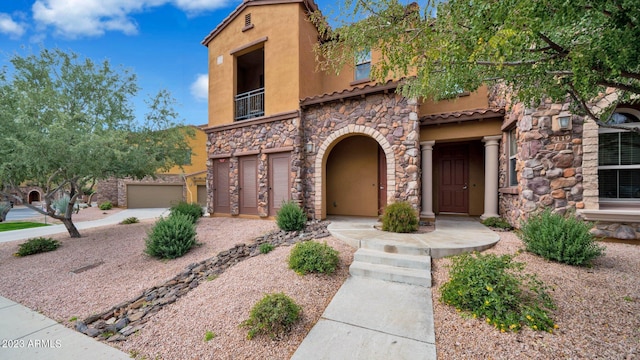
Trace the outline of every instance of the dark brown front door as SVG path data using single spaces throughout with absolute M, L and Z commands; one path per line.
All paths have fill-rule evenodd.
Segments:
M 283 202 L 289 200 L 290 185 L 289 181 L 290 175 L 290 170 L 289 166 L 290 162 L 290 153 L 269 154 L 269 214 L 275 217 Z
M 439 148 L 439 169 L 440 173 L 439 186 L 439 212 L 464 213 L 468 213 L 468 145 L 453 145 Z
M 230 194 L 229 179 L 229 159 L 215 159 L 213 165 L 214 178 L 213 191 L 213 209 L 214 213 L 221 213 L 226 214 L 230 213 L 230 199 L 229 192 Z
M 240 171 L 239 172 L 239 208 L 240 214 L 258 215 L 257 206 L 258 203 L 257 198 L 257 157 L 253 156 L 248 156 L 239 158 Z
M 387 204 L 387 171 L 386 156 L 382 148 L 378 146 L 378 216 L 383 214 Z

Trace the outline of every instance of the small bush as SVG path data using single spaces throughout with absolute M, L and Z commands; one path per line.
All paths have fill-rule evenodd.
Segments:
M 99 209 L 102 210 L 111 210 L 113 208 L 113 204 L 109 201 L 105 201 L 99 205 Z
M 259 249 L 261 254 L 266 254 L 272 251 L 275 247 L 270 243 L 262 243 L 264 244 L 260 244 Z
M 312 241 L 297 243 L 292 249 L 288 260 L 290 268 L 299 274 L 303 275 L 312 272 L 331 274 L 336 270 L 339 262 L 338 251 L 337 251 L 325 243 L 320 243 Z
M 188 215 L 180 214 L 175 214 L 167 218 L 162 218 L 158 220 L 152 229 L 151 229 L 145 242 L 146 246 L 145 253 L 154 257 L 165 259 L 173 259 L 182 256 L 192 248 L 196 243 L 196 232 L 195 227 Z
M 211 340 L 216 337 L 216 334 L 214 332 L 210 331 L 206 331 L 204 339 L 205 342 L 207 342 Z
M 204 211 L 200 205 L 196 203 L 189 203 L 182 201 L 175 205 L 170 208 L 172 215 L 180 213 L 189 216 L 192 220 L 193 223 L 196 223 L 200 217 L 204 216 Z
M 139 219 L 136 217 L 128 217 L 121 221 L 121 224 L 130 224 L 139 223 Z
M 517 331 L 524 325 L 528 326 L 535 330 L 547 331 L 552 332 L 555 327 L 547 312 L 555 308 L 551 298 L 546 292 L 546 287 L 533 275 L 522 274 L 524 263 L 513 262 L 510 255 L 497 256 L 493 254 L 484 255 L 480 254 L 473 255 L 465 254 L 452 258 L 449 275 L 451 279 L 441 287 L 441 301 L 448 305 L 452 305 L 458 310 L 470 311 L 472 318 L 484 318 L 486 322 L 491 324 L 502 332 L 509 331 Z
M 21 257 L 39 253 L 52 251 L 57 249 L 61 244 L 56 240 L 49 238 L 37 237 L 39 238 L 33 238 L 28 240 L 24 243 L 19 245 L 19 251 L 13 255 Z
M 593 259 L 604 254 L 604 248 L 595 242 L 595 237 L 590 232 L 591 224 L 577 219 L 573 216 L 566 217 L 558 214 L 553 214 L 549 209 L 537 215 L 531 216 L 528 220 L 523 222 L 520 230 L 519 235 L 526 246 L 526 250 L 549 260 L 580 266 L 588 266 Z
M 60 198 L 52 201 L 52 207 L 56 212 L 57 214 L 61 215 L 65 215 L 68 206 L 70 201 L 69 195 L 65 195 Z
M 382 230 L 399 233 L 406 233 L 413 232 L 418 230 L 419 220 L 416 212 L 408 202 L 404 201 L 400 201 L 388 205 L 382 217 Z
M 251 310 L 249 318 L 240 324 L 243 327 L 249 328 L 247 338 L 251 339 L 259 334 L 264 334 L 269 335 L 273 340 L 290 331 L 292 325 L 299 320 L 302 308 L 289 297 L 282 293 L 266 294 Z
M 291 201 L 285 201 L 282 205 L 276 216 L 276 221 L 279 228 L 285 231 L 299 231 L 304 229 L 307 219 L 307 218 L 304 212 L 295 202 Z
M 512 230 L 513 228 L 506 220 L 500 217 L 490 217 L 482 221 L 482 224 L 489 227 L 507 230 Z

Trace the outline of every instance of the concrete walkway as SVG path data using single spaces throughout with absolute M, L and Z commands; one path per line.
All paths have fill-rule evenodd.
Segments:
M 97 220 L 87 221 L 74 223 L 79 231 L 80 230 L 103 226 L 116 225 L 126 218 L 131 217 L 136 217 L 140 220 L 157 218 L 161 216 L 168 216 L 169 210 L 165 208 L 150 208 L 148 209 L 126 209 L 107 217 Z M 63 224 L 17 230 L 12 231 L 0 232 L 0 243 L 12 241 L 24 240 L 35 237 L 48 236 L 61 233 L 65 233 L 68 231 Z
M 93 360 L 130 359 L 129 355 L 110 346 L 69 328 L 26 307 L 0 296 L 0 359 L 9 359 L 32 360 L 47 359 L 58 360 L 91 358 Z M 168 214 L 168 209 L 128 209 L 102 219 L 76 223 L 78 230 L 117 224 L 126 218 L 134 216 L 141 220 L 160 217 Z M 0 232 L 0 242 L 16 241 L 41 236 L 46 236 L 68 232 L 63 225 L 55 225 L 46 227 Z
M 332 235 L 359 249 L 350 268 L 351 275 L 338 291 L 319 320 L 293 355 L 292 360 L 327 359 L 335 360 L 348 359 L 384 360 L 389 359 L 436 360 L 436 354 L 430 270 L 430 256 L 440 257 L 489 248 L 499 240 L 499 236 L 481 224 L 477 219 L 462 217 L 438 217 L 436 221 L 436 231 L 424 234 L 398 234 L 379 231 L 374 228 L 377 218 L 331 218 L 329 229 Z

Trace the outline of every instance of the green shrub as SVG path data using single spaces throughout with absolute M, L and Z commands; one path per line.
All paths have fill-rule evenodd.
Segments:
M 19 245 L 19 251 L 13 255 L 21 257 L 44 252 L 52 251 L 57 249 L 61 244 L 56 240 L 49 238 L 37 237 L 39 238 L 33 238 L 28 240 L 24 243 Z
M 195 226 L 188 215 L 180 214 L 175 214 L 167 218 L 162 218 L 158 220 L 152 229 L 151 229 L 145 242 L 146 246 L 145 253 L 157 258 L 168 259 L 173 259 L 182 256 L 192 248 L 196 243 L 196 233 Z
M 418 230 L 419 220 L 415 210 L 413 208 L 407 201 L 398 201 L 387 206 L 382 218 L 382 230 L 399 233 L 406 233 L 413 232 Z
M 441 287 L 441 301 L 456 308 L 471 313 L 472 318 L 484 318 L 486 322 L 491 324 L 502 332 L 509 331 L 517 331 L 524 325 L 528 326 L 535 330 L 547 331 L 552 332 L 555 326 L 547 311 L 555 308 L 551 298 L 546 292 L 546 287 L 533 275 L 522 274 L 524 263 L 512 262 L 513 257 L 509 255 L 498 256 L 491 254 L 486 255 L 478 254 L 474 255 L 465 254 L 452 258 L 449 275 L 451 279 Z
M 291 201 L 285 201 L 282 205 L 276 216 L 276 221 L 279 228 L 285 231 L 299 231 L 304 229 L 307 219 L 307 218 L 304 212 L 295 202 Z
M 170 209 L 172 215 L 180 213 L 186 215 L 190 217 L 193 223 L 196 223 L 198 219 L 204 215 L 204 211 L 200 205 L 196 203 L 189 203 L 182 201 L 177 204 L 172 206 Z
M 266 254 L 272 251 L 275 247 L 270 243 L 262 243 L 264 244 L 260 244 L 259 249 L 261 254 Z
M 121 221 L 121 224 L 130 224 L 139 223 L 139 219 L 136 217 L 128 217 Z
M 482 221 L 482 224 L 489 227 L 497 228 L 507 230 L 512 230 L 513 228 L 506 220 L 500 217 L 490 217 Z
M 210 331 L 206 331 L 204 339 L 205 342 L 207 342 L 211 340 L 216 337 L 216 334 L 214 332 Z
M 302 308 L 289 297 L 282 293 L 266 294 L 251 310 L 249 318 L 240 324 L 243 327 L 249 328 L 247 338 L 251 339 L 259 334 L 265 334 L 274 339 L 290 331 L 292 325 L 299 320 Z
M 109 201 L 105 201 L 99 205 L 99 209 L 102 210 L 109 210 L 113 208 L 113 204 Z
M 290 268 L 302 275 L 312 272 L 331 274 L 336 270 L 339 262 L 338 251 L 337 251 L 325 243 L 320 243 L 312 241 L 304 241 L 306 242 L 297 243 L 292 249 L 288 260 Z
M 591 224 L 577 219 L 573 216 L 566 217 L 558 214 L 553 214 L 549 209 L 539 214 L 531 216 L 528 220 L 523 222 L 520 230 L 519 235 L 526 246 L 526 250 L 547 259 L 571 265 L 588 266 L 594 258 L 604 254 L 604 248 L 595 242 L 595 237 L 590 232 Z

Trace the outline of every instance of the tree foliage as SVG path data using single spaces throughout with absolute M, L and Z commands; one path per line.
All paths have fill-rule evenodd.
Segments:
M 372 77 L 376 80 L 407 77 L 401 90 L 405 96 L 422 96 L 438 100 L 450 97 L 461 90 L 473 91 L 483 84 L 504 82 L 517 99 L 533 105 L 545 98 L 564 101 L 568 95 L 572 97 L 578 110 L 603 125 L 612 111 L 592 115 L 586 104 L 610 88 L 618 89 L 619 99 L 609 110 L 613 110 L 616 104 L 637 102 L 640 94 L 640 9 L 636 0 L 545 0 L 541 1 L 521 0 L 454 0 L 448 1 L 428 0 L 422 8 L 416 3 L 406 5 L 396 0 L 347 0 L 340 24 L 333 30 L 319 13 L 312 17 L 321 31 L 322 42 L 315 51 L 322 68 L 338 71 L 353 60 L 358 51 L 369 48 L 382 57 L 372 64 Z
M 43 209 L 25 204 L 37 211 L 63 221 L 72 237 L 80 236 L 71 219 L 72 209 L 78 197 L 88 190 L 92 191 L 97 180 L 113 177 L 128 177 L 141 178 L 172 167 L 186 157 L 189 150 L 187 136 L 194 136 L 191 128 L 179 126 L 178 115 L 173 108 L 174 100 L 164 89 L 147 102 L 149 110 L 143 122 L 135 120 L 132 100 L 139 90 L 134 73 L 122 68 L 113 68 L 108 61 L 100 63 L 57 49 L 51 50 L 43 49 L 40 53 L 25 56 L 15 55 L 10 58 L 10 66 L 5 66 L 0 72 L 0 126 L 2 133 L 0 140 L 0 182 L 3 194 L 24 200 L 26 196 L 20 193 L 20 185 L 28 184 L 39 186 L 44 190 L 46 207 Z M 70 197 L 69 210 L 58 216 L 51 205 L 53 200 L 66 194 Z

